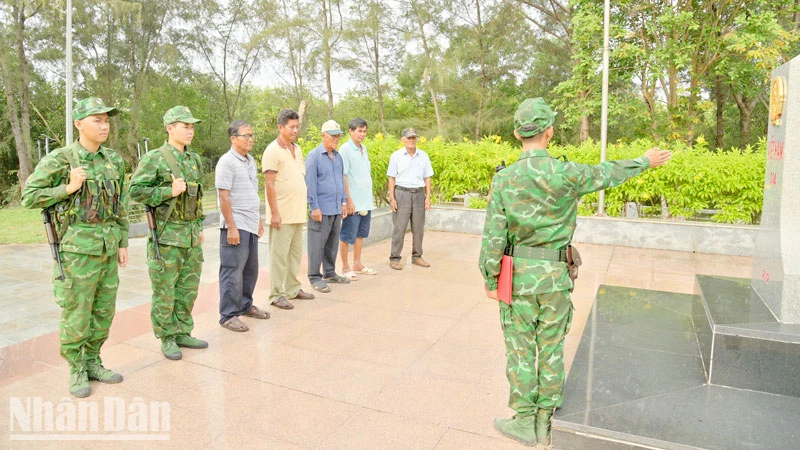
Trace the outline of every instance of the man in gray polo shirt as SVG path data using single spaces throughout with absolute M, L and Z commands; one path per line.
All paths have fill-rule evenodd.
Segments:
M 252 127 L 246 121 L 236 120 L 229 125 L 228 133 L 232 148 L 216 163 L 215 184 L 218 191 L 218 204 L 220 211 L 220 267 L 219 271 L 220 289 L 220 325 L 232 331 L 243 332 L 249 329 L 238 317 L 242 315 L 262 319 L 269 319 L 270 315 L 253 304 L 253 294 L 258 275 L 258 240 L 262 235 L 264 230 L 260 215 L 260 200 L 258 196 L 258 182 L 256 165 L 253 157 L 249 154 L 253 147 L 254 137 Z

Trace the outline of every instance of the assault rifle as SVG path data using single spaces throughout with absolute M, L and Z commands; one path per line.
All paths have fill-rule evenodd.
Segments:
M 58 265 L 60 276 L 55 279 L 61 281 L 65 281 L 65 275 L 59 249 L 59 242 L 57 233 L 51 215 L 50 210 L 45 208 L 42 211 L 43 222 L 50 247 L 52 256 Z
M 146 210 L 145 211 L 149 229 L 150 229 L 151 238 L 155 247 L 156 259 L 160 261 L 162 260 L 160 253 L 158 240 L 157 233 L 157 226 L 155 218 L 155 207 L 145 205 Z

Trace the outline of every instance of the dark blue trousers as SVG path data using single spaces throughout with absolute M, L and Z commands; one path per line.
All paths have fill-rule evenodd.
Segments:
M 253 303 L 253 293 L 257 281 L 259 268 L 258 257 L 258 235 L 239 229 L 240 239 L 240 244 L 236 246 L 227 244 L 228 229 L 220 229 L 220 266 L 219 271 L 220 293 L 220 324 L 233 317 L 239 316 L 249 311 Z

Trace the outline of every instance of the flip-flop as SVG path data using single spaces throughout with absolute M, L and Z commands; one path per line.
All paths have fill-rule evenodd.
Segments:
M 353 271 L 349 271 L 343 274 L 344 277 L 352 281 L 358 281 L 359 279 L 358 275 Z
M 360 274 L 371 275 L 375 275 L 377 274 L 377 270 L 368 267 L 364 267 L 363 269 L 356 271 L 355 272 L 355 273 Z

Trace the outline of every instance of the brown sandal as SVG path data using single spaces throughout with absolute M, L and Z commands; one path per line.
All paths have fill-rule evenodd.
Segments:
M 274 306 L 281 309 L 289 310 L 294 308 L 294 306 L 283 296 L 282 296 L 277 299 L 271 303 L 273 307 Z
M 236 332 L 245 332 L 249 330 L 246 324 L 245 324 L 237 317 L 232 317 L 225 322 L 220 325 L 229 330 Z
M 268 319 L 270 318 L 270 314 L 254 305 L 253 305 L 250 310 L 246 313 L 243 314 L 244 316 L 251 317 L 259 319 Z

